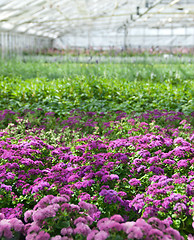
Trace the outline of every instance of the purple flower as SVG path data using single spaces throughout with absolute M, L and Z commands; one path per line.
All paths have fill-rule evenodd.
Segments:
M 120 223 L 107 219 L 108 220 L 98 223 L 98 227 L 102 232 L 102 230 L 108 232 L 110 231 L 108 230 L 115 229 L 118 231 L 121 231 L 122 229 L 122 225 Z
M 188 240 L 194 240 L 194 236 L 190 234 L 188 236 Z
M 187 209 L 187 206 L 183 203 L 176 203 L 176 204 L 173 209 L 174 210 L 176 210 L 178 212 L 182 212 L 182 211 Z
M 147 223 L 148 223 L 153 227 L 157 229 L 161 229 L 159 230 L 164 231 L 166 227 L 166 222 L 163 221 L 155 217 L 150 217 L 152 218 L 148 219 Z M 168 224 L 167 226 L 169 226 Z
M 104 196 L 105 198 L 104 197 L 104 202 L 108 202 L 109 204 L 118 202 L 122 202 L 122 199 L 119 197 L 117 192 L 113 190 L 108 190 L 102 189 L 100 193 L 99 194 L 100 196 Z
M 166 159 L 162 162 L 165 164 L 171 165 L 175 163 L 175 161 L 170 159 Z
M 24 215 L 24 221 L 27 222 L 28 222 L 28 219 L 32 217 L 33 211 L 34 210 L 29 210 L 25 212 Z
M 119 222 L 124 222 L 124 220 L 121 215 L 116 214 L 114 215 L 109 219 L 115 221 L 121 223 Z
M 119 178 L 120 177 L 116 174 L 112 174 L 109 176 L 111 180 L 115 180 L 114 179 L 118 180 Z
M 35 205 L 34 210 L 36 210 L 38 208 L 43 208 L 47 207 L 50 203 L 50 201 L 55 197 L 52 195 L 48 195 L 44 197 Z
M 45 116 L 54 116 L 56 114 L 53 112 L 49 112 L 45 113 Z
M 64 203 L 69 201 L 70 200 L 69 196 L 68 196 L 64 194 L 59 197 L 55 197 L 50 200 L 51 205 L 52 204 L 57 203 Z
M 12 227 L 14 230 L 14 231 L 19 232 L 21 232 L 24 226 L 23 222 L 20 220 L 16 218 L 12 218 L 8 221 L 11 223 Z
M 5 219 L 2 219 L 0 222 L 0 237 L 4 237 L 9 239 L 13 237 L 13 235 L 11 231 L 12 225 L 9 220 Z
M 50 186 L 50 184 L 48 182 L 41 180 L 38 184 L 32 187 L 32 189 L 31 193 L 35 193 L 44 189 L 45 188 L 49 188 Z
M 163 174 L 164 174 L 164 170 L 163 169 L 159 167 L 152 166 L 150 167 L 150 171 L 151 171 L 156 174 L 158 175 Z
M 37 234 L 36 239 L 37 240 L 49 240 L 50 238 L 50 236 L 47 232 L 41 231 Z
M 51 240 L 61 240 L 63 238 L 59 235 L 54 236 L 56 237 L 51 237 Z
M 75 225 L 81 222 L 85 224 L 87 223 L 87 222 L 86 218 L 82 217 L 78 217 L 78 218 L 74 220 L 74 223 Z
M 144 199 L 144 194 L 137 194 L 134 199 L 129 201 L 129 206 L 130 208 L 133 207 L 137 210 L 142 210 L 145 204 Z
M 47 218 L 56 216 L 56 213 L 60 207 L 58 204 L 52 204 L 54 205 L 50 205 L 42 209 L 38 209 L 34 212 L 33 213 L 32 217 L 35 222 L 39 223 L 43 221 L 43 220 Z
M 160 240 L 164 239 L 164 234 L 162 233 L 163 232 L 158 229 L 151 229 L 148 234 L 148 235 L 150 238 L 151 239 L 162 239 Z
M 178 169 L 179 168 L 184 167 L 185 169 L 188 165 L 188 164 L 187 160 L 180 160 L 177 164 Z
M 174 229 L 169 227 L 169 229 L 168 227 L 165 231 L 165 233 L 172 235 L 170 236 L 177 240 L 184 240 L 184 239 L 177 230 Z
M 97 240 L 104 240 L 108 238 L 109 234 L 109 233 L 102 230 L 103 231 L 101 231 L 96 234 L 94 239 Z
M 141 166 L 137 168 L 137 172 L 140 173 L 141 171 L 146 169 L 146 166 L 142 165 L 139 165 Z
M 79 222 L 76 224 L 76 228 L 74 229 L 74 233 L 81 234 L 85 236 L 87 236 L 91 231 L 91 230 L 88 225 L 87 225 L 82 222 Z
M 194 134 L 192 134 L 190 138 L 190 141 L 193 141 L 194 139 Z
M 87 210 L 89 215 L 93 218 L 95 219 L 98 215 L 98 218 L 100 213 L 99 211 L 95 205 L 93 204 L 87 203 L 83 201 L 80 201 L 78 204 L 81 208 Z
M 88 240 L 94 240 L 95 239 L 95 235 L 100 231 L 97 230 L 93 230 L 88 234 L 87 239 Z
M 128 233 L 132 227 L 136 224 L 136 223 L 132 221 L 130 222 L 126 222 L 121 224 L 124 232 Z
M 128 239 L 135 239 L 133 238 L 138 239 L 142 239 L 144 234 L 143 233 L 140 227 L 133 226 L 129 229 L 128 229 L 126 233 L 128 234 Z
M 81 193 L 78 197 L 78 199 L 81 199 L 81 201 L 86 201 L 91 199 L 91 198 L 90 194 L 89 194 L 85 192 Z
M 73 234 L 73 229 L 70 227 L 66 228 L 61 229 L 61 234 L 64 235 L 68 235 L 69 236 Z
M 141 185 L 141 181 L 139 179 L 133 178 L 129 181 L 130 186 L 131 185 L 132 186 L 140 186 Z
M 142 150 L 137 153 L 144 158 L 149 157 L 151 156 L 150 152 L 147 150 Z
M 6 190 L 7 191 L 12 191 L 12 186 L 4 184 L 1 184 L 0 187 L 1 188 Z

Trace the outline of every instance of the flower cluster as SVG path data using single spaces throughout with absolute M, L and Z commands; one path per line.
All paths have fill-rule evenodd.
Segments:
M 83 112 L 73 111 L 63 119 L 57 118 L 53 112 L 45 113 L 40 110 L 32 112 L 17 113 L 7 110 L 0 112 L 0 120 L 3 127 L 0 131 L 0 208 L 1 220 L 7 230 L 2 230 L 2 236 L 9 239 L 18 232 L 27 239 L 77 239 L 80 235 L 84 239 L 113 239 L 119 236 L 123 239 L 152 239 L 156 236 L 160 239 L 182 239 L 181 235 L 185 237 L 194 235 L 194 198 L 194 147 L 193 129 L 190 123 L 193 116 L 186 116 L 181 113 L 156 110 L 141 114 L 140 116 L 128 115 L 122 112 L 108 113 Z M 15 227 L 19 222 L 22 227 Z
M 1 213 L 0 216 L 0 237 L 1 239 L 5 238 L 6 239 L 10 239 L 14 237 L 18 233 L 22 233 L 24 229 L 24 225 L 22 221 L 16 218 L 6 219 L 4 215 L 4 214 Z

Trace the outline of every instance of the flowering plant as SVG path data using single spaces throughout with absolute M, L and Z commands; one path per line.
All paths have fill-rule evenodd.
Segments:
M 11 238 L 18 232 L 28 240 L 33 239 L 115 239 L 140 238 L 151 239 L 158 234 L 159 239 L 171 238 L 178 239 L 190 237 L 194 234 L 193 220 L 194 214 L 194 168 L 193 129 L 190 123 L 192 116 L 186 116 L 180 113 L 155 110 L 138 116 L 126 114 L 122 112 L 116 112 L 111 115 L 103 113 L 73 111 L 63 119 L 58 118 L 51 112 L 45 114 L 38 109 L 36 113 L 27 111 L 22 114 L 6 111 L 1 113 L 1 118 L 9 119 L 9 124 L 4 122 L 4 128 L 0 130 L 1 139 L 0 144 L 0 211 L 3 223 L 9 224 L 8 233 L 2 232 L 2 237 Z M 19 230 L 10 224 L 17 219 L 23 221 L 23 227 Z
M 3 240 L 10 239 L 17 236 L 19 237 L 20 233 L 22 233 L 24 229 L 24 225 L 22 221 L 16 218 L 6 219 L 4 215 L 5 214 L 0 213 L 0 238 Z

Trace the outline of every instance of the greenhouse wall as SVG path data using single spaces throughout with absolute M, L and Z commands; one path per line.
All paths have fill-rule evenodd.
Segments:
M 185 48 L 194 49 L 194 28 L 181 28 L 152 29 L 150 28 L 134 28 L 128 29 L 127 34 L 124 34 L 124 31 L 114 32 L 88 32 L 80 34 L 73 34 L 75 35 L 67 34 L 59 38 L 55 39 L 48 38 L 31 35 L 8 32 L 0 32 L 0 56 L 2 57 L 18 55 L 29 54 L 37 54 L 45 52 L 46 53 L 48 49 L 68 49 L 85 48 L 87 49 L 91 47 L 94 49 L 125 49 L 123 48 L 132 49 L 139 49 L 139 50 L 155 48 L 164 49 L 172 49 L 178 47 Z
M 29 35 L 15 33 L 5 32 L 0 32 L 0 53 L 1 57 L 12 56 L 17 55 L 38 53 L 39 51 L 53 47 L 52 46 L 52 40 L 48 38 L 41 37 Z
M 66 49 L 67 48 L 77 48 L 82 47 L 87 48 L 91 46 L 94 48 L 102 48 L 107 49 L 115 46 L 118 48 L 128 47 L 129 48 L 135 48 L 139 47 L 144 48 L 156 47 L 157 46 L 163 48 L 168 48 L 179 47 L 179 46 L 191 48 L 194 46 L 194 28 L 187 28 L 181 27 L 183 28 L 168 28 L 164 29 L 136 28 L 128 29 L 127 36 L 124 32 L 114 33 L 106 33 L 99 35 L 99 33 L 92 33 L 88 34 L 88 33 L 80 35 L 66 35 L 54 41 L 53 47 Z

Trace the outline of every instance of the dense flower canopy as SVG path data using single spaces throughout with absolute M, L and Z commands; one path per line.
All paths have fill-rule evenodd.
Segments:
M 26 111 L 19 113 L 8 110 L 1 111 L 0 172 L 0 236 L 10 239 L 17 234 L 23 235 L 27 240 L 36 239 L 89 239 L 157 239 L 184 239 L 187 235 L 191 240 L 194 233 L 193 224 L 194 210 L 194 150 L 193 146 L 194 134 L 191 122 L 193 115 L 187 116 L 181 113 L 155 110 L 147 112 L 138 116 L 134 114 L 129 115 L 122 112 L 102 113 L 73 111 L 62 118 L 58 118 L 53 111 L 45 113 L 40 109 L 35 111 Z

